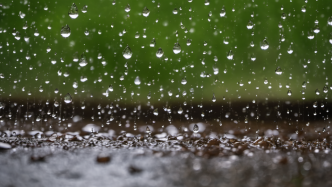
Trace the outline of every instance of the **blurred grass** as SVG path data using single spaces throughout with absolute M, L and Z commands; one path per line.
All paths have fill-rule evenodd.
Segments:
M 332 16 L 330 9 L 332 4 L 327 1 L 294 1 L 284 0 L 268 1 L 231 1 L 211 0 L 210 5 L 205 6 L 203 1 L 194 0 L 191 4 L 187 1 L 118 1 L 112 6 L 113 0 L 102 0 L 93 2 L 85 0 L 75 2 L 79 10 L 78 19 L 72 19 L 67 15 L 72 2 L 66 1 L 27 1 L 2 2 L 0 22 L 2 32 L 0 36 L 1 45 L 0 70 L 4 77 L 0 82 L 2 100 L 12 97 L 19 98 L 50 99 L 63 98 L 66 93 L 70 93 L 74 100 L 85 100 L 93 95 L 93 98 L 131 102 L 146 102 L 148 93 L 151 92 L 151 102 L 163 101 L 176 102 L 181 101 L 174 96 L 180 91 L 181 100 L 197 102 L 211 101 L 214 92 L 218 102 L 224 97 L 228 99 L 259 100 L 267 98 L 271 100 L 301 100 L 302 82 L 309 81 L 305 90 L 305 100 L 315 100 L 324 98 L 323 88 L 326 83 L 330 87 L 331 45 L 328 41 L 332 27 L 327 24 L 328 17 Z M 90 63 L 82 69 L 73 59 L 75 52 L 80 56 L 84 51 Z M 319 21 L 320 32 L 312 41 L 307 38 L 307 32 L 315 27 L 315 20 Z M 127 44 L 133 50 L 133 56 L 130 60 L 123 59 L 122 52 Z M 60 34 L 61 27 L 68 24 L 71 29 L 70 38 L 63 38 Z M 160 46 L 169 60 L 158 59 L 155 54 Z M 177 41 L 181 45 L 182 53 L 175 55 L 171 49 Z M 260 50 L 260 42 L 266 37 L 270 45 L 266 51 Z M 213 75 L 214 56 L 218 58 L 216 64 L 219 69 L 219 75 Z M 11 33 L 14 28 L 21 33 L 21 39 L 17 41 Z M 107 99 L 103 94 L 111 83 L 114 88 Z M 100 52 L 108 64 L 104 67 L 97 57 Z M 151 12 L 147 18 L 141 15 L 145 5 Z M 230 49 L 234 52 L 234 60 L 229 60 L 225 57 Z M 250 19 L 255 24 L 254 29 L 249 30 L 245 27 Z M 128 73 L 122 82 L 118 79 L 126 72 L 125 63 L 128 63 Z M 139 87 L 133 83 L 136 76 L 140 77 L 142 83 Z M 275 75 L 275 69 L 279 66 L 283 69 L 283 75 Z M 58 70 L 70 73 L 70 77 L 58 76 Z M 290 98 L 287 94 L 286 84 L 288 84 L 293 93 Z M 226 17 L 219 17 L 223 5 L 226 10 Z M 212 75 L 208 78 L 200 78 L 201 71 Z M 148 45 L 154 37 L 157 45 L 153 48 Z M 85 74 L 89 81 L 82 83 L 79 78 Z M 84 5 L 88 5 L 88 12 L 83 14 L 81 10 Z M 78 82 L 77 95 L 72 85 L 74 81 Z M 131 10 L 128 14 L 124 10 L 129 2 Z M 293 54 L 288 54 L 287 50 L 292 43 Z M 33 34 L 37 27 L 40 34 L 37 38 Z M 251 54 L 255 54 L 257 61 L 250 61 Z M 181 81 L 185 76 L 188 83 L 182 86 Z M 21 20 L 18 12 L 22 12 L 27 15 Z M 25 32 L 22 28 L 26 21 L 29 26 Z M 280 34 L 285 35 L 285 41 L 280 43 Z M 281 16 L 283 12 L 287 14 L 286 20 L 282 20 Z M 31 37 L 28 43 L 24 41 L 23 36 Z M 306 13 L 301 12 L 302 5 L 306 5 Z M 191 46 L 185 45 L 188 39 L 192 40 Z M 322 93 L 318 96 L 314 93 L 317 88 Z M 136 31 L 141 35 L 138 39 L 134 38 Z M 126 33 L 122 37 L 118 34 L 125 29 Z M 86 29 L 90 30 L 88 36 L 83 35 Z M 179 13 L 173 14 L 174 7 L 178 9 Z M 222 43 L 228 37 L 229 45 Z M 252 49 L 249 45 L 252 40 L 255 45 Z M 51 46 L 51 52 L 46 52 L 47 46 Z M 53 93 L 56 87 L 61 95 Z M 278 28 L 279 21 L 283 26 L 282 30 Z M 52 59 L 58 62 L 54 65 L 50 63 Z M 190 88 L 194 88 L 194 94 L 190 94 Z M 167 91 L 172 91 L 173 95 L 169 97 Z M 181 21 L 188 32 L 180 26 Z M 308 64 L 308 68 L 304 69 L 302 64 Z M 146 39 L 142 37 L 145 28 Z M 32 60 L 26 60 L 27 53 Z M 187 96 L 182 96 L 183 91 L 187 92 Z M 135 92 L 135 96 L 131 97 L 131 91 Z M 38 91 L 41 85 L 44 92 Z M 269 83 L 264 85 L 265 77 Z M 237 85 L 241 80 L 243 87 Z M 164 91 L 158 91 L 161 85 Z M 31 90 L 31 97 L 26 93 Z M 151 87 L 145 84 L 152 82 Z M 208 21 L 210 10 L 212 15 Z M 46 5 L 49 10 L 43 10 Z M 50 84 L 44 84 L 47 79 Z M 160 2 L 160 9 L 156 6 Z M 127 89 L 123 94 L 123 87 Z M 205 66 L 200 63 L 204 60 Z M 255 16 L 251 18 L 252 11 Z M 62 57 L 64 62 L 59 62 Z M 309 58 L 311 63 L 306 63 Z M 52 29 L 46 29 L 50 25 Z M 178 31 L 178 37 L 174 34 Z M 25 87 L 24 93 L 21 87 Z M 207 46 L 203 45 L 206 40 Z M 164 98 L 160 97 L 163 92 Z M 100 77 L 102 81 L 97 81 Z M 102 33 L 98 34 L 99 29 Z M 109 77 L 113 74 L 114 78 Z

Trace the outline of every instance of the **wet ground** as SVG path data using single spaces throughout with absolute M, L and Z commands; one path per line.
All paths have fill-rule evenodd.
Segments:
M 183 106 L 184 114 L 179 114 L 178 107 L 161 107 L 157 116 L 153 107 L 122 108 L 115 106 L 90 106 L 89 113 L 81 110 L 67 108 L 60 118 L 61 109 L 52 109 L 52 114 L 48 114 L 48 105 L 34 105 L 27 111 L 17 105 L 1 111 L 4 117 L 0 122 L 0 176 L 1 186 L 121 186 L 125 187 L 186 186 L 265 186 L 332 186 L 332 173 L 331 132 L 328 111 L 325 107 L 312 108 L 301 105 L 284 104 L 279 107 L 278 103 L 261 104 L 225 105 L 218 109 L 212 106 L 206 106 L 201 111 L 199 105 L 194 107 Z

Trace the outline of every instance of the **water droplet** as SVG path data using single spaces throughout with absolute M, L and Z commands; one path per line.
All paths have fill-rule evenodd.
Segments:
M 214 93 L 213 95 L 212 100 L 212 102 L 216 102 L 216 98 Z
M 154 37 L 150 43 L 150 47 L 155 47 L 156 43 L 155 39 Z
M 306 11 L 306 5 L 303 5 L 301 9 L 301 10 L 304 14 Z
M 181 84 L 185 85 L 187 82 L 186 78 L 184 77 L 181 82 Z
M 315 92 L 316 95 L 320 95 L 320 92 L 317 88 Z
M 292 95 L 292 91 L 290 90 L 288 90 L 287 95 L 290 96 Z
M 137 76 L 134 81 L 135 85 L 140 85 L 141 83 L 139 76 Z
M 151 133 L 151 131 L 148 125 L 146 128 L 146 133 L 149 133 L 147 134 Z
M 281 75 L 282 74 L 282 70 L 279 66 L 275 71 L 275 72 L 277 75 Z
M 224 17 L 226 14 L 225 7 L 223 6 L 220 13 L 220 17 Z
M 332 26 L 332 16 L 328 18 L 328 25 Z
M 149 16 L 150 12 L 148 8 L 146 7 L 144 7 L 143 12 L 142 12 L 144 17 L 145 17 Z
M 158 116 L 158 108 L 156 108 L 153 112 L 154 115 L 157 116 Z
M 79 65 L 82 67 L 86 66 L 88 64 L 87 59 L 84 52 L 81 54 L 81 57 L 79 61 Z
M 200 132 L 199 131 L 199 128 L 197 124 L 195 124 L 193 128 L 193 132 L 196 133 Z
M 175 43 L 173 49 L 174 54 L 177 54 L 181 52 L 181 47 L 179 43 Z
M 267 50 L 269 47 L 269 45 L 266 38 L 265 37 L 261 43 L 261 49 L 263 50 Z
M 87 11 L 88 6 L 86 5 L 84 5 L 81 11 L 83 12 L 81 13 L 86 13 Z
M 132 52 L 129 46 L 127 45 L 122 54 L 124 55 L 122 56 L 126 59 L 130 59 L 131 58 L 133 53 Z
M 131 9 L 129 4 L 127 4 L 127 6 L 125 8 L 125 12 L 129 12 Z
M 252 21 L 250 19 L 247 25 L 247 29 L 249 29 L 249 30 L 253 28 L 254 25 Z
M 65 25 L 65 26 L 61 28 L 61 32 L 60 32 L 62 37 L 66 38 L 70 36 L 71 33 L 70 28 L 68 25 Z
M 326 86 L 324 86 L 323 91 L 325 93 L 329 92 L 328 91 L 328 87 Z
M 293 52 L 292 47 L 290 46 L 287 51 L 289 53 L 287 54 L 292 54 Z
M 68 12 L 68 14 L 72 19 L 76 19 L 78 16 L 78 9 L 75 3 L 73 3 L 70 8 Z
M 234 55 L 232 51 L 233 50 L 229 50 L 229 51 L 227 55 L 227 59 L 232 60 L 233 60 Z
M 67 104 L 71 103 L 72 102 L 72 98 L 70 94 L 68 92 L 64 98 L 64 102 Z
M 183 110 L 181 106 L 178 111 L 178 115 L 179 113 L 181 115 L 183 112 Z
M 110 85 L 109 86 L 108 91 L 113 92 L 113 88 L 112 84 Z
M 163 48 L 159 48 L 156 53 L 157 58 L 161 58 L 164 54 L 163 50 L 161 49 Z

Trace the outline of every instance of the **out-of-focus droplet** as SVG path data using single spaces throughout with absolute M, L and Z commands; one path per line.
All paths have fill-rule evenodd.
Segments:
M 148 125 L 146 128 L 146 133 L 149 133 L 147 134 L 151 133 L 151 131 Z
M 306 11 L 306 5 L 304 5 L 301 7 L 301 10 L 304 14 Z
M 126 59 L 130 59 L 131 58 L 133 53 L 132 52 L 129 46 L 127 45 L 122 54 L 124 55 L 122 56 Z
M 76 19 L 77 18 L 79 14 L 78 13 L 78 9 L 75 3 L 73 3 L 70 8 L 68 12 L 68 14 L 72 19 Z
M 320 92 L 317 88 L 315 92 L 316 95 L 320 95 Z
M 196 133 L 200 132 L 199 131 L 199 128 L 197 124 L 195 124 L 193 128 L 193 132 Z

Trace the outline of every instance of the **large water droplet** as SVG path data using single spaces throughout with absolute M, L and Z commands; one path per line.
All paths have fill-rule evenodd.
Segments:
M 78 9 L 75 3 L 73 3 L 70 8 L 68 12 L 68 14 L 72 19 L 76 19 L 78 16 Z

